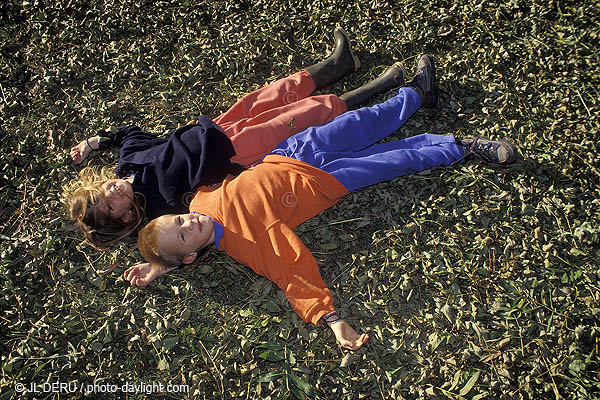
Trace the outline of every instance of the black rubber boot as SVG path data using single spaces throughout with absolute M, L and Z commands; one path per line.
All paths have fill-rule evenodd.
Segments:
M 349 73 L 357 70 L 360 66 L 360 61 L 352 52 L 349 39 L 343 28 L 336 27 L 334 31 L 335 43 L 335 51 L 326 59 L 305 69 L 312 77 L 317 90 L 324 88 L 338 81 Z
M 392 89 L 400 87 L 405 85 L 406 77 L 406 71 L 403 65 L 399 61 L 391 66 L 383 73 L 379 77 L 356 89 L 340 96 L 341 99 L 346 103 L 348 110 L 357 108 L 373 97 L 387 92 Z

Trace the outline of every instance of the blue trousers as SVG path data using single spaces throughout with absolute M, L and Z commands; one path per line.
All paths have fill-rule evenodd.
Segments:
M 347 112 L 325 124 L 309 128 L 283 141 L 270 153 L 297 159 L 330 173 L 352 192 L 368 186 L 400 176 L 423 171 L 435 167 L 448 165 L 462 158 L 465 153 L 464 147 L 456 144 L 454 135 L 440 135 L 424 134 L 388 143 L 374 144 L 400 128 L 421 105 L 421 101 L 417 93 L 411 88 L 400 88 L 397 95 L 383 103 Z

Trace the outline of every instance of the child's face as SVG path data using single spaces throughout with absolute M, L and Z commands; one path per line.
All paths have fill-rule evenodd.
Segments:
M 171 255 L 180 254 L 184 255 L 189 255 L 206 246 L 214 242 L 214 229 L 212 221 L 209 217 L 201 214 L 183 214 L 179 215 L 171 215 L 160 217 L 160 231 L 158 237 L 160 251 Z
M 101 189 L 108 202 L 107 207 L 107 212 L 111 218 L 120 220 L 127 224 L 132 216 L 133 187 L 130 182 L 122 179 L 110 179 L 101 185 Z

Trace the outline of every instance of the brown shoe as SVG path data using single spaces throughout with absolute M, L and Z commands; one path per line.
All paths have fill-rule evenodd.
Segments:
M 435 67 L 432 56 L 428 55 L 423 55 L 419 60 L 414 78 L 408 85 L 416 90 L 422 101 L 422 107 L 433 108 L 437 105 L 438 97 L 438 92 L 436 84 Z
M 505 140 L 496 141 L 478 137 L 461 140 L 460 144 L 464 146 L 467 150 L 466 157 L 473 156 L 483 161 L 504 164 L 515 162 L 517 152 L 515 146 L 511 143 Z

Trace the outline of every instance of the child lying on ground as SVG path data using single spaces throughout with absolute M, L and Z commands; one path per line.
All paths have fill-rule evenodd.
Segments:
M 311 128 L 285 140 L 259 163 L 233 179 L 228 179 L 217 189 L 202 189 L 197 192 L 189 208 L 191 214 L 163 216 L 150 222 L 139 234 L 138 243 L 141 254 L 150 264 L 133 267 L 124 272 L 125 279 L 140 287 L 181 264 L 188 264 L 196 260 L 199 250 L 213 244 L 236 260 L 271 280 L 284 291 L 289 302 L 300 317 L 307 322 L 328 324 L 341 346 L 355 351 L 369 339 L 368 334 L 359 334 L 335 313 L 331 294 L 321 277 L 316 260 L 293 231 L 297 226 L 338 202 L 344 195 L 385 180 L 439 166 L 454 164 L 473 154 L 486 161 L 508 163 L 515 159 L 515 148 L 508 142 L 477 139 L 458 141 L 451 135 L 420 135 L 391 143 L 373 144 L 398 129 L 420 106 L 433 107 L 437 101 L 433 63 L 429 56 L 422 56 L 410 87 L 401 88 L 396 96 L 381 104 L 345 113 L 327 124 Z
M 159 138 L 134 126 L 124 126 L 113 132 L 102 130 L 97 135 L 84 140 L 72 148 L 70 154 L 74 164 L 81 164 L 91 152 L 116 147 L 120 148 L 119 163 L 113 174 L 107 167 L 100 171 L 93 168 L 83 168 L 79 177 L 65 186 L 64 201 L 70 217 L 80 229 L 89 243 L 99 249 L 107 248 L 134 233 L 146 217 L 150 219 L 169 213 L 185 212 L 192 194 L 200 186 L 220 183 L 228 174 L 237 174 L 245 167 L 253 165 L 284 139 L 311 126 L 326 123 L 364 99 L 360 96 L 310 95 L 330 85 L 359 68 L 360 62 L 352 52 L 347 34 L 340 28 L 335 28 L 335 50 L 328 58 L 288 77 L 276 81 L 245 96 L 226 112 L 213 120 L 201 115 L 194 123 L 179 128 L 167 139 Z M 385 92 L 400 85 L 394 83 L 393 70 L 392 74 L 376 81 L 367 95 L 372 96 Z

